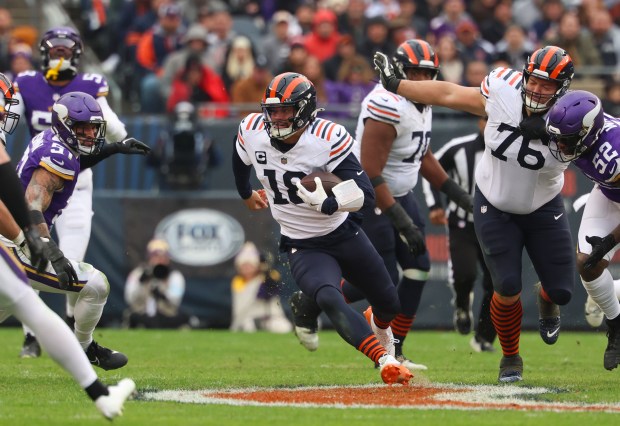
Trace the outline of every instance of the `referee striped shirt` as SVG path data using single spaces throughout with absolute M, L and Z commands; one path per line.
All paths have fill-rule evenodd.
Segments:
M 465 190 L 473 196 L 475 189 L 475 180 L 474 176 L 475 168 L 480 159 L 485 148 L 483 136 L 480 132 L 452 139 L 445 144 L 440 150 L 434 153 L 436 158 L 451 178 Z M 447 207 L 448 211 L 448 223 L 450 227 L 455 227 L 464 228 L 467 222 L 473 223 L 473 213 L 468 213 L 454 202 L 450 201 Z M 444 208 L 441 192 L 431 187 L 427 180 L 423 180 L 423 190 L 428 208 L 432 209 L 440 207 Z

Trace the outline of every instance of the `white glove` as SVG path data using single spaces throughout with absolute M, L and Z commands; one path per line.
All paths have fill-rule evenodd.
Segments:
M 29 261 L 31 258 L 31 253 L 29 247 L 25 238 L 25 234 L 22 230 L 18 235 L 13 241 L 19 251 L 21 251 L 27 258 Z
M 308 204 L 320 212 L 323 203 L 328 197 L 323 187 L 321 179 L 319 177 L 315 177 L 316 188 L 314 192 L 310 192 L 302 185 L 300 181 L 295 182 L 298 189 L 297 195 L 307 204 Z

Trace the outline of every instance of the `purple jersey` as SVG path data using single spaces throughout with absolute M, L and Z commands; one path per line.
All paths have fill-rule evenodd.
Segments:
M 51 108 L 55 101 L 66 93 L 76 91 L 87 93 L 96 99 L 101 96 L 107 96 L 109 89 L 107 81 L 102 75 L 93 73 L 80 73 L 67 84 L 63 86 L 56 86 L 50 85 L 43 75 L 37 71 L 26 71 L 19 74 L 14 81 L 15 90 L 20 93 L 23 101 L 27 122 L 31 137 L 47 129 L 51 126 Z
M 574 163 L 587 177 L 599 185 L 602 193 L 609 199 L 615 202 L 620 202 L 620 183 L 620 120 L 605 113 L 605 120 L 603 129 L 590 150 L 574 161 Z
M 75 155 L 69 148 L 61 142 L 50 128 L 34 137 L 29 144 L 17 166 L 17 171 L 25 191 L 35 170 L 40 167 L 64 179 L 63 189 L 54 193 L 49 207 L 43 213 L 49 229 L 57 217 L 66 206 L 74 190 L 77 176 L 80 171 L 79 156 Z

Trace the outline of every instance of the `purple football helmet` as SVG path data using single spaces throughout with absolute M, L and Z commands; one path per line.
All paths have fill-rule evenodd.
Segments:
M 551 108 L 546 120 L 546 129 L 550 137 L 549 149 L 556 159 L 562 162 L 569 162 L 579 157 L 593 145 L 604 126 L 604 112 L 599 98 L 590 92 L 579 90 L 569 92 L 559 99 Z
M 42 70 L 46 78 L 56 80 L 56 79 L 65 80 L 72 79 L 77 73 L 80 57 L 83 50 L 83 46 L 81 38 L 78 32 L 74 29 L 70 27 L 56 27 L 47 31 L 43 36 L 40 43 L 41 64 Z
M 81 92 L 69 92 L 59 98 L 52 107 L 52 128 L 60 140 L 72 149 L 72 150 L 84 155 L 90 155 L 97 154 L 105 142 L 106 125 L 101 108 L 97 101 L 91 95 Z M 92 125 L 90 129 L 84 129 L 85 125 Z

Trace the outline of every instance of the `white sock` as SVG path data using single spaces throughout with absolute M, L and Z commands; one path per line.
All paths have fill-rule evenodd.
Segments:
M 81 347 L 72 332 L 62 319 L 56 314 L 33 292 L 27 292 L 13 307 L 13 313 L 16 318 L 35 332 L 41 345 L 54 361 L 73 376 L 82 388 L 89 386 L 97 379 L 97 375 Z
M 587 282 L 581 279 L 582 283 L 586 290 L 593 300 L 597 303 L 608 319 L 613 319 L 620 315 L 620 303 L 617 296 L 613 279 L 608 269 L 605 269 L 601 275 L 596 279 L 590 282 Z
M 83 349 L 86 350 L 92 341 L 92 337 L 94 330 L 100 319 L 109 293 L 109 285 L 106 277 L 100 271 L 95 271 L 79 294 L 74 310 L 75 328 L 74 332 Z

